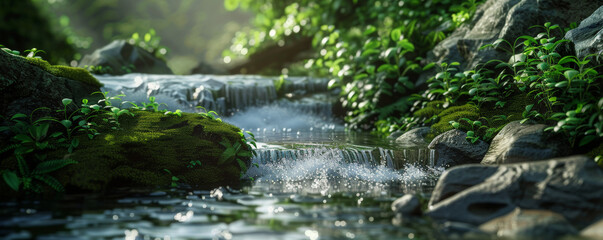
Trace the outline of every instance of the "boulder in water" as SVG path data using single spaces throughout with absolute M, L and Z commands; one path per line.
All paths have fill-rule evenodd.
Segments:
M 402 147 L 410 148 L 415 147 L 424 147 L 429 144 L 426 141 L 426 135 L 430 132 L 431 128 L 427 127 L 418 127 L 420 128 L 415 128 L 408 131 L 396 138 L 396 143 Z
M 91 66 L 101 66 L 104 68 L 109 68 L 108 73 L 115 75 L 120 75 L 132 72 L 156 74 L 173 74 L 172 70 L 167 65 L 163 60 L 159 59 L 140 47 L 130 44 L 124 40 L 114 40 L 114 41 L 100 49 L 95 50 L 92 54 L 84 56 L 78 66 L 82 67 Z
M 601 6 L 590 16 L 582 21 L 578 27 L 567 32 L 565 38 L 573 42 L 574 44 L 576 55 L 579 59 L 583 59 L 585 57 L 590 54 L 596 54 L 600 55 L 603 54 L 603 6 Z
M 567 156 L 572 152 L 567 141 L 559 134 L 543 131 L 547 126 L 543 124 L 522 124 L 518 121 L 513 121 L 505 126 L 494 138 L 491 143 L 488 151 L 481 162 L 483 164 L 499 164 L 523 162 L 547 159 L 556 157 Z
M 420 207 L 420 203 L 419 198 L 412 194 L 407 194 L 395 200 L 392 204 L 392 210 L 400 217 L 416 216 L 420 215 L 421 211 Z
M 463 222 L 478 225 L 507 214 L 517 208 L 526 209 L 543 209 L 552 211 L 561 215 L 576 227 L 581 229 L 603 215 L 603 170 L 590 158 L 583 156 L 571 156 L 573 157 L 560 158 L 534 162 L 510 164 L 496 166 L 470 165 L 459 166 L 446 171 L 439 180 L 430 199 L 427 215 L 435 219 L 440 220 Z
M 435 165 L 446 168 L 462 164 L 479 163 L 487 152 L 488 148 L 488 144 L 479 139 L 476 143 L 471 143 L 466 140 L 466 133 L 457 129 L 453 129 L 436 136 L 428 146 L 429 149 L 435 149 L 438 155 Z

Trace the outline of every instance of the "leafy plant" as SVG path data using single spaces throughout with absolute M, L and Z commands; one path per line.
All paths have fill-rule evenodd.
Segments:
M 202 109 L 204 111 L 202 112 L 197 113 L 200 114 L 202 117 L 218 121 L 223 121 L 219 118 L 217 117 L 219 116 L 217 112 L 213 111 L 207 111 L 207 109 L 201 106 L 197 106 L 196 108 L 198 109 Z
M 167 169 L 162 169 L 166 172 L 170 175 L 171 175 L 171 182 L 170 186 L 173 187 L 177 187 L 178 185 L 178 183 L 180 180 L 181 179 L 173 175 L 171 171 Z
M 26 50 L 23 52 L 28 52 L 28 53 L 27 57 L 31 57 L 31 58 L 35 57 L 38 58 L 42 58 L 38 56 L 35 56 L 39 53 L 46 53 L 45 51 L 37 49 L 38 48 L 31 48 L 33 49 Z
M 196 166 L 201 166 L 201 161 L 199 160 L 191 160 L 187 166 L 187 168 L 194 168 Z
M 241 178 L 247 170 L 247 166 L 244 160 L 256 155 L 255 151 L 253 151 L 251 146 L 257 148 L 256 141 L 254 134 L 248 131 L 244 131 L 239 132 L 241 139 L 232 143 L 227 139 L 225 138 L 219 143 L 226 148 L 220 157 L 218 164 L 219 165 L 229 164 L 235 161 L 238 163 L 241 169 Z M 248 137 L 244 136 L 246 132 L 250 136 Z
M 4 180 L 14 191 L 19 191 L 21 184 L 23 190 L 31 190 L 35 192 L 41 192 L 43 188 L 42 182 L 59 192 L 64 190 L 62 185 L 54 178 L 49 174 L 70 164 L 78 163 L 70 159 L 63 159 L 47 160 L 46 150 L 55 149 L 59 146 L 64 146 L 57 137 L 61 135 L 60 131 L 50 134 L 48 131 L 50 126 L 49 121 L 52 119 L 45 117 L 33 121 L 32 117 L 35 112 L 34 110 L 30 116 L 28 122 L 26 115 L 18 113 L 14 115 L 9 119 L 15 123 L 10 126 L 4 126 L 0 127 L 0 132 L 9 131 L 14 134 L 11 140 L 11 144 L 0 150 L 0 154 L 12 150 L 18 166 L 18 173 L 9 169 L 4 169 L 0 170 Z M 30 170 L 33 165 L 34 170 Z M 36 110 L 44 109 L 42 108 Z

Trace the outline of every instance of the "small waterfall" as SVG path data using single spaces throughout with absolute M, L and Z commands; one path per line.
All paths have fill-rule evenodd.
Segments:
M 277 92 L 274 83 L 277 77 L 269 77 L 242 75 L 223 76 L 205 75 L 190 75 L 186 76 L 168 75 L 128 74 L 121 76 L 98 75 L 94 76 L 105 85 L 102 90 L 114 95 L 121 93 L 126 95 L 125 100 L 139 103 L 148 101 L 148 96 L 156 96 L 158 102 L 165 102 L 170 103 L 167 108 L 173 110 L 179 108 L 184 111 L 196 111 L 195 107 L 200 106 L 215 111 L 224 116 L 228 116 L 251 107 L 259 107 L 274 104 L 285 107 L 293 107 L 299 110 L 331 117 L 332 101 L 325 101 L 325 96 L 318 96 L 322 99 L 300 98 L 309 94 L 313 95 L 323 93 L 329 96 L 328 87 L 328 79 L 305 77 L 287 77 L 282 87 L 286 95 L 296 96 L 296 100 L 290 101 L 284 99 L 278 100 Z
M 436 152 L 434 149 L 422 148 L 407 148 L 402 150 L 394 151 L 397 157 L 394 160 L 394 168 L 400 168 L 407 164 L 412 164 L 420 166 L 433 167 L 435 166 Z
M 256 150 L 256 156 L 252 158 L 252 163 L 256 163 L 261 165 L 272 164 L 280 164 L 319 155 L 324 158 L 331 159 L 338 159 L 344 163 L 348 163 L 369 166 L 375 166 L 382 165 L 393 169 L 392 158 L 393 151 L 379 148 L 380 149 L 379 156 L 374 156 L 374 151 L 365 149 L 355 149 L 351 148 L 347 149 L 327 148 L 308 148 L 306 149 L 262 149 Z M 375 159 L 390 159 L 380 162 L 376 162 Z

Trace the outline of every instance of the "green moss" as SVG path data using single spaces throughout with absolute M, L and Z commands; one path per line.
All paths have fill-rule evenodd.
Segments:
M 431 139 L 436 136 L 449 130 L 453 129 L 449 122 L 452 121 L 457 121 L 461 118 L 467 118 L 472 120 L 476 120 L 480 117 L 479 110 L 475 105 L 465 104 L 465 105 L 449 107 L 449 108 L 442 111 L 438 114 L 439 118 L 439 121 L 431 126 L 431 133 L 427 137 Z
M 59 77 L 69 78 L 75 80 L 97 87 L 101 87 L 103 85 L 85 69 L 81 68 L 65 66 L 61 65 L 50 65 L 47 61 L 37 58 L 25 57 L 26 61 L 30 64 L 37 66 L 41 68 L 47 72 Z
M 435 115 L 438 115 L 443 109 L 443 107 L 444 101 L 434 101 L 427 103 L 426 107 L 419 110 L 412 114 L 415 116 L 418 117 L 429 118 Z
M 181 117 L 173 116 L 167 116 L 162 113 L 135 111 L 135 117 L 126 116 L 120 119 L 122 129 L 99 135 L 92 140 L 88 140 L 85 136 L 79 136 L 80 146 L 70 155 L 73 159 L 78 160 L 80 164 L 71 165 L 57 171 L 57 178 L 67 186 L 72 188 L 91 191 L 101 191 L 108 188 L 124 186 L 165 186 L 170 183 L 172 175 L 163 170 L 167 169 L 185 183 L 203 188 L 210 188 L 222 185 L 236 185 L 239 181 L 240 169 L 237 164 L 217 166 L 217 162 L 225 148 L 218 142 L 225 138 L 231 142 L 240 141 L 239 129 L 232 125 L 204 118 L 197 114 L 185 113 Z M 187 169 L 188 162 L 200 160 L 202 165 Z M 55 157 L 62 157 L 64 150 Z

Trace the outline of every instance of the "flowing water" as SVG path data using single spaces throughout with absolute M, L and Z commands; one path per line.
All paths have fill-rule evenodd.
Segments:
M 243 178 L 246 183 L 242 189 L 232 189 L 227 186 L 209 191 L 183 187 L 152 192 L 128 189 L 100 198 L 92 196 L 72 196 L 64 201 L 22 202 L 1 203 L 0 234 L 5 239 L 276 239 L 431 239 L 439 237 L 430 221 L 420 218 L 404 221 L 395 217 L 391 209 L 392 201 L 406 193 L 415 193 L 428 198 L 442 170 L 431 167 L 438 154 L 428 149 L 399 149 L 392 140 L 381 139 L 366 133 L 348 132 L 333 107 L 339 92 L 327 90 L 327 80 L 304 77 L 288 77 L 280 90 L 275 87 L 275 78 L 252 76 L 212 76 L 202 75 L 180 76 L 130 74 L 122 76 L 96 76 L 111 94 L 125 93 L 124 100 L 138 103 L 148 101 L 148 96 L 155 96 L 157 102 L 168 103 L 164 108 L 189 112 L 203 111 L 196 106 L 217 111 L 223 120 L 255 133 L 258 141 L 257 155 L 252 160 L 252 166 Z M 284 93 L 279 98 L 277 91 Z

